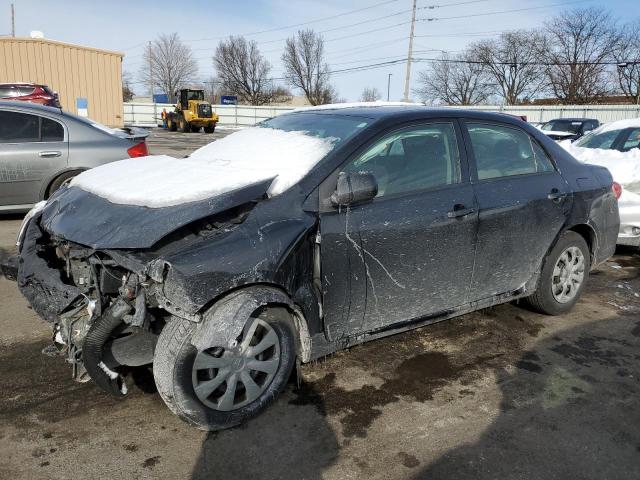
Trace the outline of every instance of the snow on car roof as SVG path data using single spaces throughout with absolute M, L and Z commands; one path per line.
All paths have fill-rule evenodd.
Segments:
M 633 118 L 635 119 L 630 119 L 611 122 L 605 124 L 596 129 L 591 133 L 595 134 L 602 133 L 615 130 L 620 130 L 628 128 L 640 128 L 640 118 Z
M 310 106 L 298 107 L 293 111 L 303 111 L 326 110 L 354 108 L 371 107 L 414 107 L 419 106 L 424 107 L 424 104 L 411 102 L 398 102 L 376 101 L 371 102 L 350 102 L 331 104 L 326 104 L 315 106 Z
M 296 183 L 334 147 L 334 139 L 317 138 L 300 131 L 287 131 L 255 127 L 238 131 L 222 139 L 213 142 L 197 150 L 187 158 L 179 159 L 164 155 L 128 159 L 106 164 L 82 173 L 71 182 L 71 186 L 75 186 L 106 199 L 112 203 L 160 208 L 206 199 L 269 179 L 274 178 L 267 194 L 273 196 L 280 194 Z

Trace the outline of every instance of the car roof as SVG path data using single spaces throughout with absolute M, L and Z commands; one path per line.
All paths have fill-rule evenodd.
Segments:
M 514 121 L 521 122 L 519 118 L 512 115 L 495 112 L 489 112 L 481 110 L 467 109 L 455 107 L 430 107 L 416 104 L 402 105 L 382 105 L 360 106 L 348 106 L 342 107 L 338 105 L 334 106 L 324 106 L 320 108 L 303 108 L 295 110 L 290 114 L 308 113 L 326 115 L 352 116 L 373 119 L 371 120 L 388 119 L 401 119 L 404 117 L 409 117 L 414 118 L 418 116 L 425 118 L 448 117 L 456 118 L 461 117 L 472 117 L 478 119 L 494 120 L 514 122 Z
M 575 117 L 577 118 L 557 118 L 550 120 L 544 123 L 546 123 L 556 121 L 569 121 L 574 122 L 593 121 L 598 121 L 597 119 L 593 118 L 579 118 Z
M 29 111 L 35 113 L 39 112 L 41 113 L 58 114 L 58 115 L 63 113 L 62 109 L 54 107 L 37 104 L 29 102 L 21 101 L 10 101 L 0 100 L 0 108 L 6 108 L 17 109 L 25 111 Z

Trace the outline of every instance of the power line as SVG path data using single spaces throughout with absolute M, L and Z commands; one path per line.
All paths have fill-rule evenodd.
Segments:
M 420 21 L 429 21 L 427 22 L 436 21 L 469 18 L 503 14 L 507 13 L 511 13 L 535 10 L 567 5 L 576 4 L 578 3 L 583 4 L 592 0 L 572 0 L 574 1 L 564 2 L 558 3 L 535 7 L 531 7 L 507 10 L 489 12 L 454 16 L 446 17 L 428 18 L 424 18 L 418 20 Z
M 319 18 L 304 22 L 258 31 L 238 34 L 240 36 L 251 36 L 266 33 L 289 29 L 333 19 L 376 8 L 387 4 L 396 3 L 401 0 L 387 0 L 389 1 L 381 2 L 376 4 L 330 16 Z M 185 40 L 185 42 L 193 42 L 223 39 L 229 37 L 228 36 L 204 38 L 191 40 Z

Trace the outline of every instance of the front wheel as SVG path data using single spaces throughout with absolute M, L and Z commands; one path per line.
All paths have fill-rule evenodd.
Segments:
M 524 300 L 528 305 L 538 312 L 550 315 L 558 315 L 568 312 L 575 305 L 582 293 L 586 284 L 590 269 L 590 254 L 588 246 L 583 237 L 571 230 L 563 233 L 555 246 L 547 256 L 544 263 L 536 292 Z
M 211 124 L 213 125 L 208 125 L 204 127 L 205 134 L 206 133 L 214 133 L 215 129 L 215 124 Z
M 161 396 L 169 408 L 184 420 L 202 430 L 219 430 L 235 426 L 256 415 L 272 403 L 285 387 L 294 365 L 296 356 L 293 326 L 288 314 L 278 309 L 264 311 L 249 320 L 248 327 L 238 338 L 236 348 L 213 346 L 200 352 L 191 344 L 191 338 L 196 329 L 196 323 L 174 317 L 161 332 L 156 348 L 153 367 L 155 381 Z

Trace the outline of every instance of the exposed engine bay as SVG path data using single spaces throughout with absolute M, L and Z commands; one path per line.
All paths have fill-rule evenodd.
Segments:
M 49 277 L 56 277 L 57 283 L 64 285 L 62 289 L 49 288 L 34 277 L 24 276 L 24 288 L 41 291 L 41 300 L 33 305 L 34 309 L 53 324 L 53 334 L 54 344 L 45 350 L 46 354 L 64 357 L 73 366 L 72 375 L 75 381 L 84 382 L 92 379 L 104 389 L 116 395 L 126 395 L 126 388 L 121 375 L 116 369 L 122 366 L 136 367 L 152 363 L 155 343 L 169 313 L 158 307 L 156 283 L 146 275 L 136 274 L 120 266 L 105 253 L 44 234 L 38 230 L 40 237 L 36 242 L 28 245 L 38 252 L 32 265 L 23 265 L 23 270 L 37 269 L 41 276 L 45 270 Z M 29 233 L 33 235 L 37 227 L 32 226 Z

